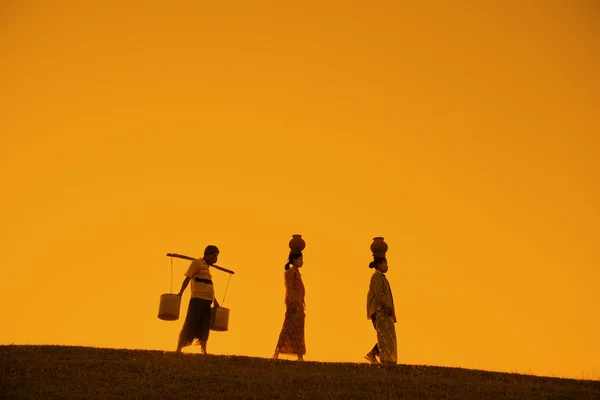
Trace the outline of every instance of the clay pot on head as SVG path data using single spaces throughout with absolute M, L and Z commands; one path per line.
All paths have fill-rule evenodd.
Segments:
M 373 242 L 370 247 L 371 252 L 372 252 L 374 257 L 385 257 L 388 249 L 388 246 L 383 237 L 374 237 Z
M 299 253 L 303 251 L 306 245 L 305 241 L 302 239 L 302 235 L 298 234 L 294 234 L 289 242 L 290 253 Z

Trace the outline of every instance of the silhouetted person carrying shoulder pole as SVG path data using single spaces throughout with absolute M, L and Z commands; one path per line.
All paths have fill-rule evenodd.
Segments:
M 201 347 L 201 353 L 206 355 L 207 349 L 207 343 L 209 336 L 212 319 L 212 311 L 211 306 L 213 302 L 217 308 L 219 305 L 214 295 L 214 290 L 211 273 L 209 267 L 217 262 L 219 250 L 215 245 L 209 245 L 205 249 L 203 258 L 197 259 L 192 262 L 185 274 L 186 278 L 184 280 L 180 292 L 177 294 L 181 297 L 191 280 L 191 296 L 184 324 L 180 333 L 176 351 L 176 353 L 180 353 L 182 348 L 199 343 Z

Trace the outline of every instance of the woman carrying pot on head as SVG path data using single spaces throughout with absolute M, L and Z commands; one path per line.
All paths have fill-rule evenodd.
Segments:
M 285 273 L 284 273 L 286 293 L 285 297 L 286 311 L 283 325 L 275 351 L 273 358 L 277 359 L 280 354 L 284 354 L 297 355 L 298 360 L 302 360 L 306 352 L 304 331 L 305 323 L 305 290 L 299 269 L 303 266 L 303 256 L 301 252 L 291 252 L 288 261 L 285 265 Z
M 391 288 L 385 274 L 388 270 L 387 258 L 383 257 L 374 257 L 374 261 L 370 263 L 369 268 L 374 268 L 375 270 L 371 278 L 367 298 L 367 318 L 370 318 L 377 333 L 377 342 L 374 347 L 365 357 L 369 361 L 376 364 L 378 356 L 382 363 L 391 364 L 397 364 L 397 345 L 395 328 L 396 318 L 393 298 Z

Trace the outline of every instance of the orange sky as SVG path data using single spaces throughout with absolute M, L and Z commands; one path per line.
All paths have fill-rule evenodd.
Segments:
M 362 362 L 376 335 L 365 314 L 371 238 L 382 235 L 389 244 L 389 277 L 398 311 L 399 362 L 600 379 L 599 261 L 600 103 L 598 6 L 591 1 L 471 2 L 321 2 L 151 2 L 5 1 L 0 6 L 0 180 L 1 301 L 4 306 L 0 343 L 76 345 L 173 350 L 183 321 L 165 322 L 157 319 L 159 295 L 170 291 L 170 251 L 199 257 L 207 243 L 221 247 L 220 265 L 235 270 L 224 305 L 231 308 L 230 332 L 211 332 L 210 353 L 270 357 L 284 317 L 283 267 L 291 234 L 301 233 L 307 242 L 303 275 L 307 291 L 306 360 Z M 174 290 L 178 290 L 189 262 L 176 260 Z M 214 271 L 216 290 L 221 301 L 227 275 Z

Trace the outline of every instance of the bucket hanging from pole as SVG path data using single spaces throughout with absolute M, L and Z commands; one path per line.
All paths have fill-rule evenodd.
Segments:
M 158 316 L 159 319 L 167 321 L 174 321 L 179 319 L 180 308 L 181 300 L 181 296 L 171 293 L 167 293 L 160 296 L 160 302 Z
M 172 293 L 173 275 L 173 258 L 171 258 L 171 284 L 170 293 L 166 293 L 161 295 L 160 299 L 158 317 L 159 319 L 167 321 L 174 321 L 179 319 L 180 308 L 181 300 L 181 296 Z

